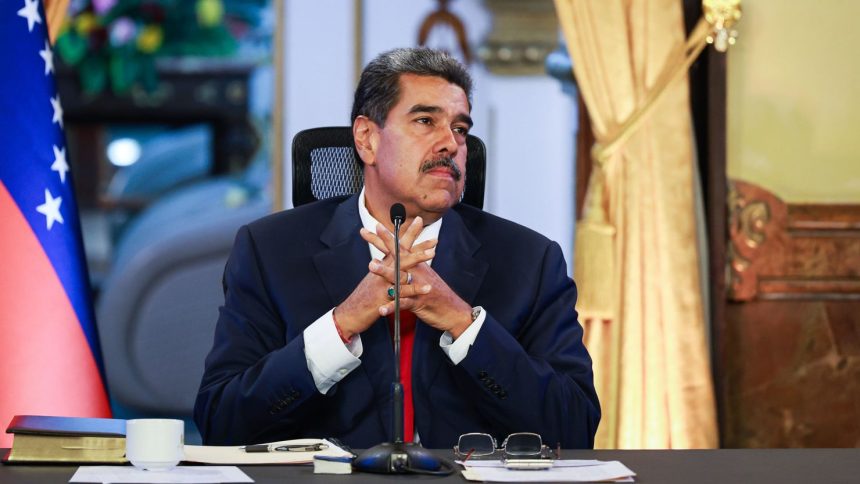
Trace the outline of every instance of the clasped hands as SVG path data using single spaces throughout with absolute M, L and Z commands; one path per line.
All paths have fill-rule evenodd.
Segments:
M 434 239 L 415 244 L 416 239 L 423 229 L 423 221 L 420 216 L 401 225 L 400 252 L 401 310 L 409 310 L 428 325 L 443 331 L 449 331 L 455 340 L 472 323 L 471 306 L 459 297 L 426 262 L 434 258 L 438 240 Z M 385 254 L 382 260 L 372 260 L 368 267 L 369 271 L 347 299 L 334 309 L 334 319 L 344 337 L 349 338 L 368 329 L 379 317 L 393 313 L 396 304 L 388 295 L 388 288 L 395 283 L 394 256 L 394 235 L 379 223 L 376 234 L 363 228 L 360 232 L 361 237 Z M 410 272 L 412 277 L 411 283 L 406 283 Z

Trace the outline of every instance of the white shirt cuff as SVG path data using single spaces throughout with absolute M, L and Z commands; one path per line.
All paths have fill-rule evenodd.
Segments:
M 337 332 L 334 321 L 332 309 L 326 313 L 305 329 L 303 333 L 305 346 L 304 350 L 308 368 L 314 380 L 315 385 L 320 393 L 324 394 L 353 370 L 359 366 L 361 362 L 359 358 L 363 351 L 362 343 L 359 335 L 355 335 L 348 344 L 344 344 Z
M 455 365 L 459 364 L 467 355 L 470 347 L 474 344 L 476 338 L 486 318 L 486 312 L 482 307 L 478 306 L 475 308 L 480 309 L 480 313 L 476 319 L 471 324 L 455 341 L 450 332 L 446 331 L 441 335 L 439 344 L 441 348 L 453 363 Z

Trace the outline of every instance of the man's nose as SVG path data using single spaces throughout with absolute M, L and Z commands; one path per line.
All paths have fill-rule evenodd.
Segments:
M 443 127 L 438 130 L 439 132 L 434 151 L 437 152 L 446 152 L 453 156 L 456 152 L 458 148 L 458 145 L 455 133 L 450 127 Z

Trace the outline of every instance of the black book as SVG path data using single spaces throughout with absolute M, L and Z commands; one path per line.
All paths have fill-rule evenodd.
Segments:
M 125 463 L 125 420 L 116 419 L 19 415 L 13 418 L 5 432 L 14 434 L 12 448 L 3 459 L 3 463 Z

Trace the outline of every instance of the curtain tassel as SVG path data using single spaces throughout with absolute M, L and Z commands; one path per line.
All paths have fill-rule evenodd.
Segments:
M 591 175 L 582 218 L 576 225 L 574 269 L 579 286 L 579 300 L 576 308 L 582 316 L 582 320 L 593 319 L 613 319 L 615 290 L 613 283 L 615 276 L 615 258 L 614 241 L 616 230 L 607 220 L 604 198 L 604 173 L 599 163 L 595 163 Z

